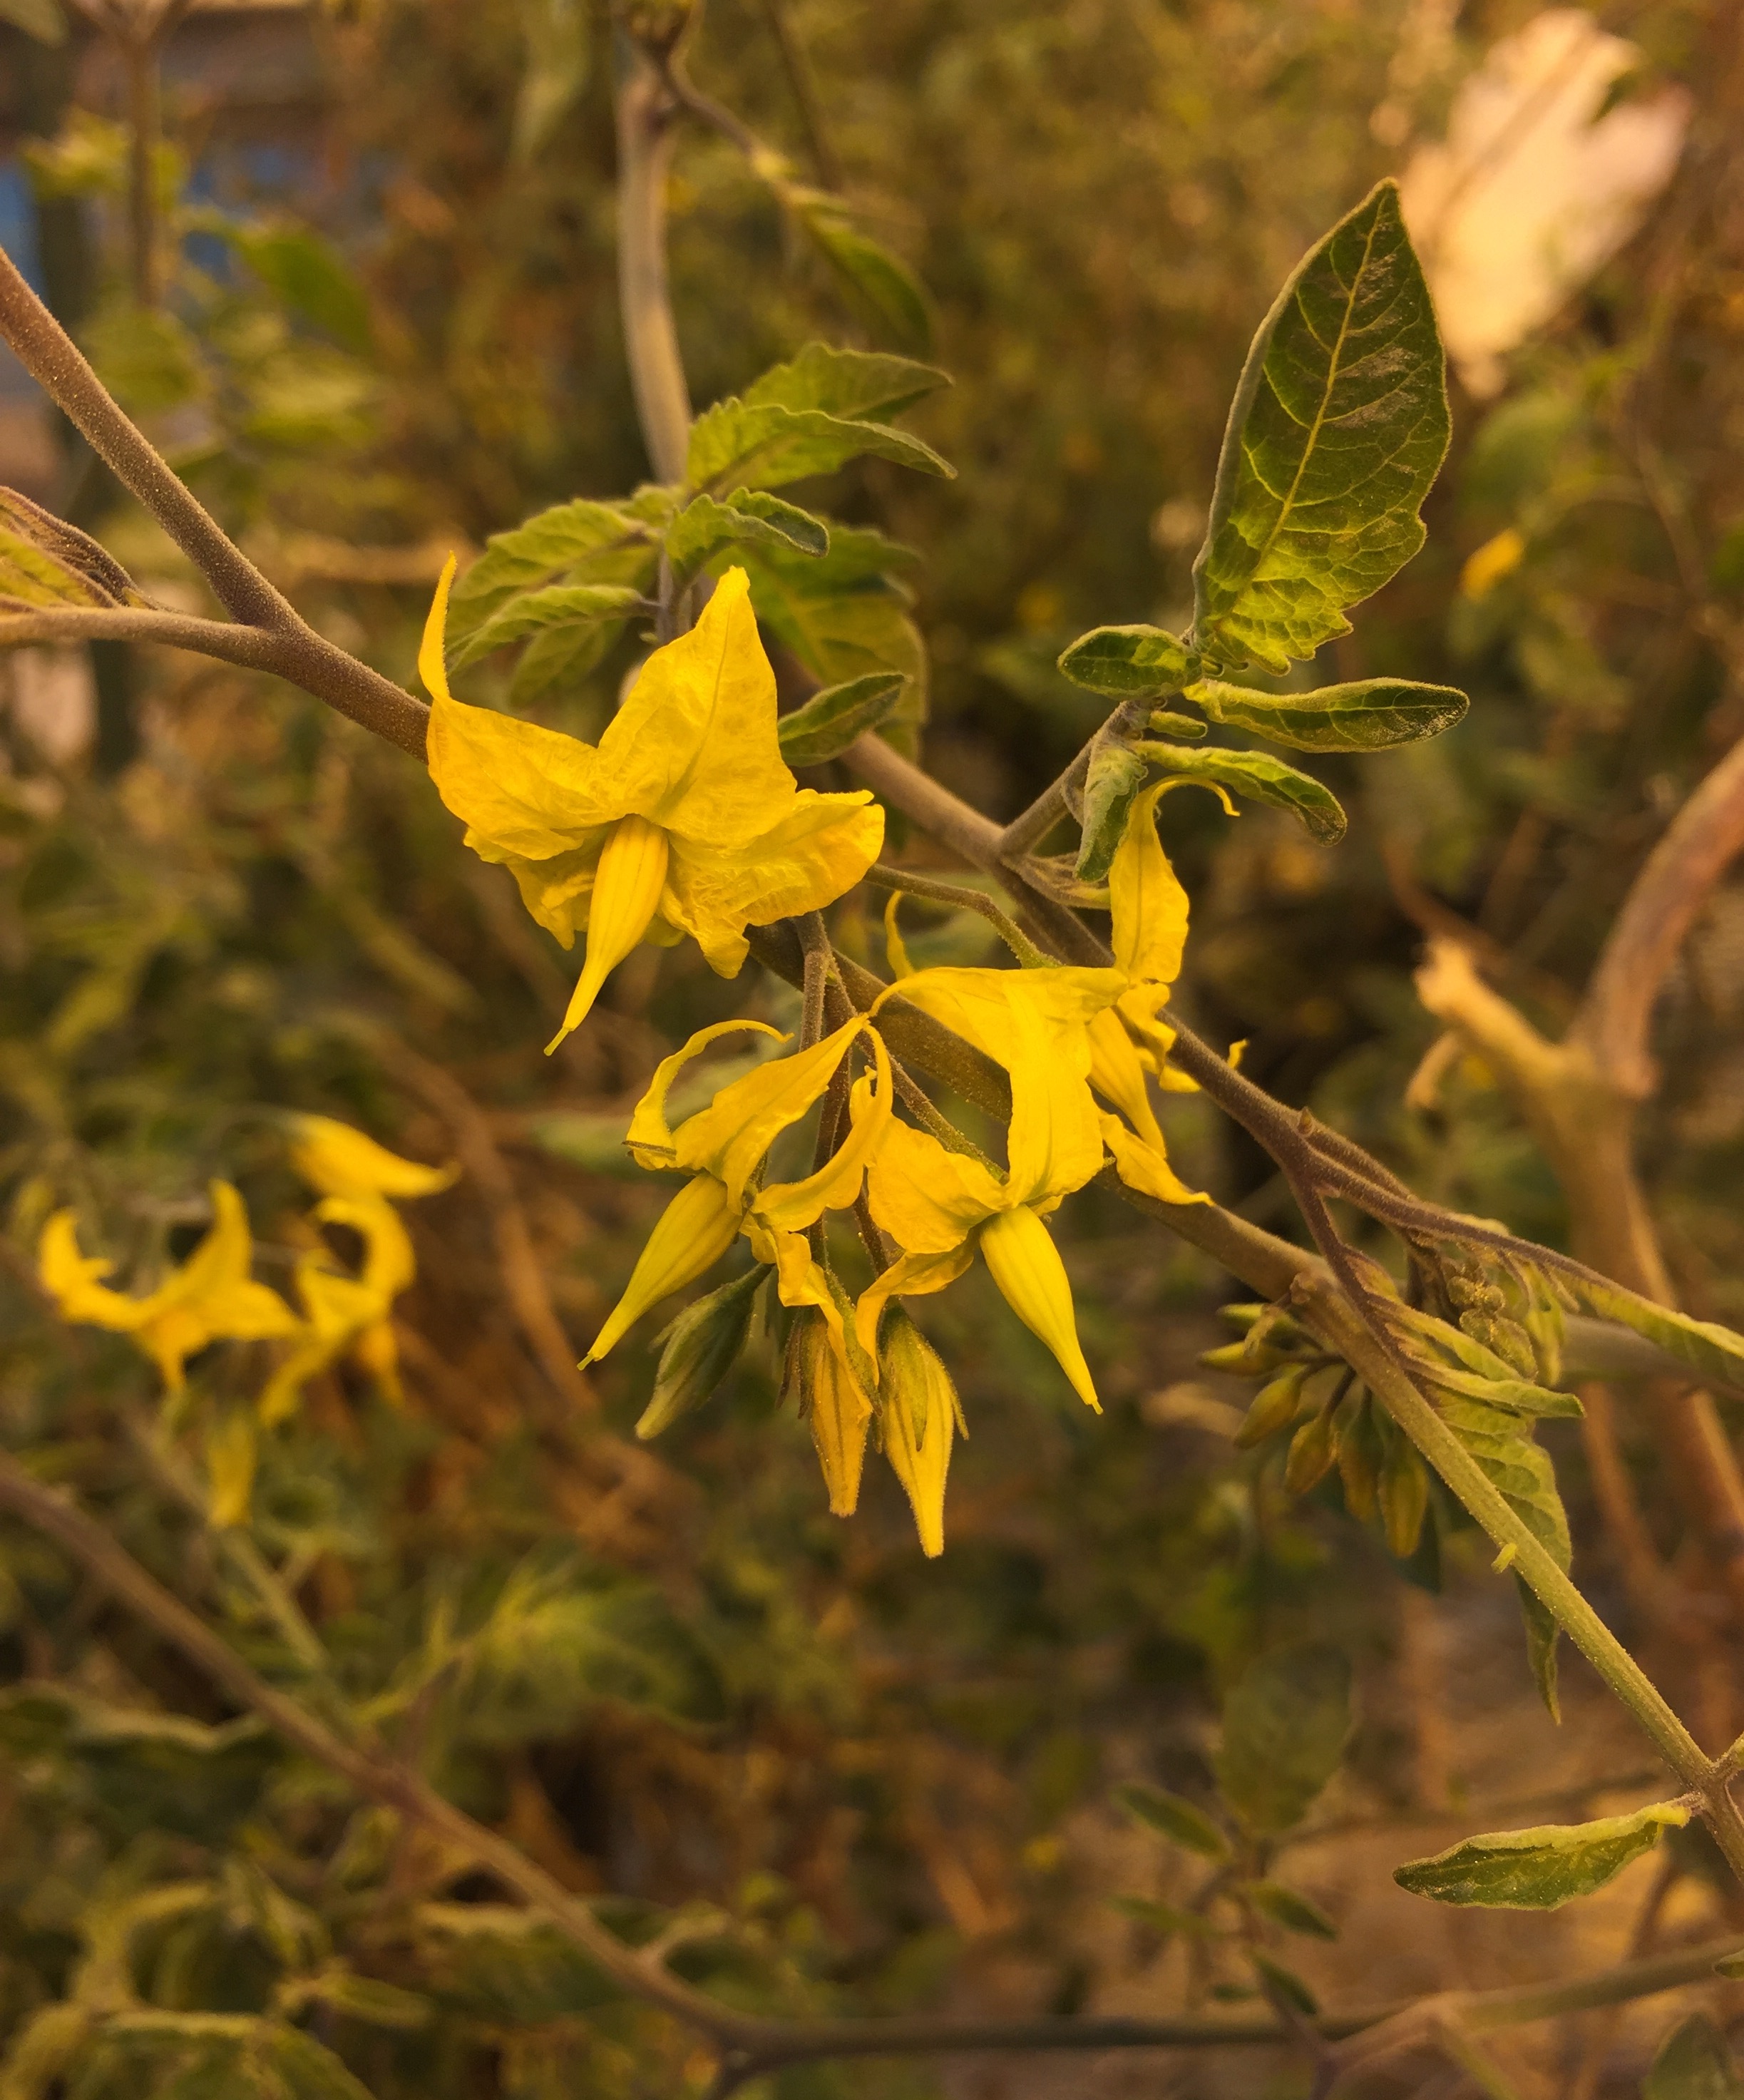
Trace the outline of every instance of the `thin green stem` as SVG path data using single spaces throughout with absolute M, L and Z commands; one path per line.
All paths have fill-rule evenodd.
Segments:
M 1050 960 L 989 895 L 966 885 L 950 884 L 880 863 L 868 869 L 862 879 L 872 886 L 975 911 L 993 925 L 1016 960 L 1027 968 L 1046 965 Z

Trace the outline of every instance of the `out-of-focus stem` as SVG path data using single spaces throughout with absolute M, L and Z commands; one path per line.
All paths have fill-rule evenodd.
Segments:
M 669 291 L 667 259 L 665 189 L 669 162 L 674 98 L 661 73 L 626 33 L 615 38 L 619 79 L 616 97 L 616 127 L 619 152 L 619 279 L 622 325 L 637 414 L 654 474 L 663 483 L 684 480 L 691 410 Z

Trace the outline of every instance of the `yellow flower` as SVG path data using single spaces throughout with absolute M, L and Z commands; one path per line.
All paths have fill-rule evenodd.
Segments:
M 724 1088 L 673 1132 L 666 1121 L 665 1100 L 679 1070 L 711 1042 L 734 1030 L 752 1030 L 784 1041 L 779 1031 L 760 1021 L 731 1021 L 705 1028 L 661 1064 L 633 1116 L 626 1140 L 634 1158 L 645 1168 L 680 1168 L 694 1176 L 672 1200 L 642 1251 L 621 1299 L 596 1338 L 584 1363 L 599 1361 L 651 1305 L 701 1276 L 742 1231 L 758 1260 L 774 1268 L 782 1304 L 819 1310 L 835 1347 L 847 1354 L 842 1314 L 826 1271 L 813 1256 L 806 1232 L 829 1211 L 850 1208 L 859 1195 L 865 1166 L 891 1126 L 891 1072 L 884 1043 L 865 1017 L 857 1016 L 808 1050 L 763 1064 Z M 863 1036 L 870 1043 L 874 1072 L 857 1079 L 849 1094 L 848 1133 L 833 1156 L 799 1181 L 760 1185 L 760 1172 L 771 1145 L 821 1099 L 852 1046 Z
M 64 1208 L 46 1220 L 39 1244 L 39 1273 L 66 1320 L 126 1334 L 157 1365 L 170 1393 L 185 1388 L 185 1360 L 216 1339 L 266 1339 L 293 1333 L 298 1324 L 289 1307 L 271 1288 L 251 1280 L 252 1239 L 243 1198 L 231 1185 L 216 1180 L 209 1185 L 214 1224 L 186 1262 L 152 1294 L 137 1299 L 109 1288 L 100 1281 L 113 1269 L 110 1261 L 82 1255 L 78 1245 L 74 1212 Z
M 954 1386 L 941 1360 L 899 1307 L 885 1321 L 879 1393 L 883 1450 L 908 1494 L 924 1555 L 934 1558 L 942 1553 L 944 1498 L 953 1432 L 966 1429 Z
M 291 1414 L 307 1380 L 347 1353 L 370 1373 L 387 1397 L 398 1405 L 402 1399 L 391 1313 L 394 1300 L 413 1280 L 416 1268 L 411 1242 L 397 1214 L 381 1194 L 364 1194 L 328 1196 L 315 1209 L 317 1220 L 348 1226 L 360 1235 L 366 1248 L 361 1274 L 355 1277 L 340 1272 L 324 1252 L 304 1255 L 297 1264 L 296 1282 L 306 1317 L 298 1328 L 297 1345 L 272 1376 L 259 1402 L 260 1419 L 269 1427 Z
M 291 1163 L 304 1180 L 326 1196 L 409 1198 L 439 1192 L 451 1185 L 459 1175 L 457 1166 L 434 1168 L 395 1155 L 360 1132 L 335 1119 L 320 1115 L 299 1114 L 292 1118 Z
M 978 1251 L 1011 1307 L 1053 1352 L 1078 1393 L 1093 1409 L 1100 1405 L 1077 1339 L 1069 1281 L 1043 1219 L 1102 1167 L 1103 1124 L 1086 1083 L 1091 1061 L 1089 1024 L 1122 993 L 1123 978 L 1116 969 L 1059 968 L 1029 970 L 942 969 L 923 971 L 901 979 L 893 990 L 967 1038 L 1010 1071 L 1013 1101 L 1002 1176 L 974 1158 L 950 1151 L 931 1134 L 892 1120 L 870 1164 L 866 1190 L 874 1221 L 905 1251 L 860 1297 L 855 1322 L 862 1348 L 874 1353 L 882 1309 L 892 1297 L 939 1291 L 964 1273 Z
M 429 768 L 445 805 L 468 824 L 465 841 L 481 858 L 510 867 L 529 911 L 567 947 L 586 929 L 585 965 L 553 1048 L 584 1020 L 607 975 L 644 938 L 669 943 L 690 933 L 718 974 L 736 976 L 746 953 L 746 928 L 820 907 L 844 893 L 879 855 L 884 822 L 866 791 L 826 795 L 799 788 L 779 753 L 774 678 L 758 636 L 744 571 L 733 568 L 720 580 L 695 629 L 654 652 L 597 747 L 503 713 L 456 703 L 447 687 L 442 641 L 451 561 L 436 593 L 420 656 L 420 671 L 434 698 L 429 736 Z
M 1118 998 L 1090 1022 L 1090 1085 L 1124 1114 L 1131 1128 L 1112 1114 L 1101 1118 L 1101 1131 L 1122 1180 L 1135 1189 L 1174 1204 L 1209 1200 L 1185 1186 L 1168 1165 L 1165 1139 L 1150 1101 L 1147 1074 L 1169 1091 L 1191 1090 L 1192 1083 L 1165 1062 L 1176 1033 L 1159 1017 L 1180 970 L 1187 927 L 1188 899 L 1162 848 L 1154 819 L 1157 801 L 1173 783 L 1163 782 L 1138 795 L 1108 872 L 1112 942 L 1116 967 L 1125 981 Z

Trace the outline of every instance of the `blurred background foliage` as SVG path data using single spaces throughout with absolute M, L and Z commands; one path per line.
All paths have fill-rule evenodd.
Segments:
M 275 1111 L 341 1116 L 415 1156 L 465 1170 L 411 1215 L 421 1278 L 399 1312 L 404 1409 L 331 1370 L 262 1448 L 250 1533 L 309 1616 L 336 1675 L 474 1814 L 499 1824 L 571 1887 L 610 1892 L 633 1936 L 688 1904 L 729 1921 L 680 1961 L 747 2005 L 885 2009 L 1101 2003 L 1112 1979 L 1171 1976 L 1139 1914 L 1115 1917 L 1109 1788 L 1135 1779 L 1206 1798 L 1221 1692 L 1252 1657 L 1311 1630 L 1353 1657 L 1367 1690 L 1345 1805 L 1442 1809 L 1458 1779 L 1425 1716 L 1421 1602 L 1345 1513 L 1336 1478 L 1300 1506 L 1230 1449 L 1242 1393 L 1197 1370 L 1227 1283 L 1125 1211 L 1082 1202 L 1068 1249 L 1088 1349 L 1109 1405 L 1093 1420 L 980 1280 L 932 1303 L 972 1440 L 958 1453 L 944 1560 L 924 1563 L 893 1476 L 870 1479 L 861 1516 L 826 1515 L 804 1427 L 777 1410 L 768 1350 L 652 1451 L 629 1441 L 652 1360 L 629 1348 L 585 1381 L 570 1369 L 663 1200 L 617 1171 L 616 1137 L 654 1063 L 729 995 L 691 957 L 646 949 L 557 1056 L 539 1047 L 566 995 L 566 966 L 409 765 L 311 700 L 222 666 L 159 651 L 14 660 L 0 726 L 0 1406 L 10 1442 L 255 1654 L 284 1666 L 278 1637 L 164 1467 L 222 1419 L 249 1366 L 196 1365 L 178 1443 L 153 1454 L 151 1382 L 120 1338 L 68 1332 L 46 1315 L 30 1279 L 37 1232 L 57 1202 L 142 1283 L 197 1237 L 216 1173 L 245 1189 L 263 1273 L 289 1270 L 297 1197 Z M 1246 341 L 1297 255 L 1380 175 L 1438 135 L 1460 82 L 1532 10 L 1512 0 L 711 0 L 692 76 L 811 176 L 841 179 L 863 224 L 914 269 L 956 382 L 914 425 L 958 465 L 950 484 L 865 462 L 817 500 L 916 549 L 914 615 L 931 666 L 929 764 L 989 813 L 1013 814 L 1071 757 L 1101 704 L 1053 668 L 1086 626 L 1180 623 L 1224 416 Z M 1688 146 L 1644 228 L 1512 357 L 1504 387 L 1479 401 L 1456 386 L 1455 448 L 1423 554 L 1327 653 L 1323 676 L 1389 672 L 1464 686 L 1469 717 L 1430 745 L 1323 767 L 1353 812 L 1351 834 L 1326 852 L 1251 809 L 1232 825 L 1206 796 L 1170 798 L 1169 842 L 1194 898 L 1183 1009 L 1215 1040 L 1244 1038 L 1248 1067 L 1372 1146 L 1428 1194 L 1558 1242 L 1556 1185 L 1480 1068 L 1406 1087 L 1436 1036 L 1409 983 L 1422 934 L 1457 920 L 1475 929 L 1498 982 L 1545 1026 L 1565 1018 L 1632 871 L 1703 770 L 1744 730 L 1744 205 L 1736 30 L 1699 0 L 1638 0 L 1602 11 L 1638 46 L 1623 94 L 1690 98 Z M 170 44 L 161 199 L 174 236 L 173 282 L 143 314 L 129 293 L 122 212 L 126 111 L 112 53 L 76 22 L 58 46 L 1 26 L 19 245 L 126 404 L 317 625 L 392 675 L 408 678 L 443 554 L 575 494 L 612 495 L 647 470 L 617 335 L 610 56 L 605 22 L 566 0 L 358 0 L 331 10 L 196 10 Z M 17 2094 L 341 2090 L 270 2015 L 297 2016 L 372 2092 L 667 2093 L 702 2075 L 542 1928 L 297 1762 L 18 1531 L 0 1532 L 0 2049 Z M 1667 1001 L 1645 1169 L 1680 1288 L 1700 1314 L 1744 1321 L 1744 890 L 1723 887 Z M 815 339 L 888 338 L 726 139 L 687 128 L 669 196 L 678 323 L 698 405 Z M 99 534 L 156 598 L 194 608 L 200 582 L 72 440 L 20 419 L 11 479 Z M 1288 1229 L 1268 1163 L 1191 1099 L 1168 1097 L 1186 1176 Z M 235 2015 L 236 2030 L 117 2031 L 99 2049 L 59 2047 L 37 2010 L 126 1987 L 161 2010 Z M 1608 1605 L 1614 1570 L 1584 1501 L 1579 1446 L 1553 1435 L 1582 1568 Z M 603 718 L 636 646 L 628 641 L 544 717 L 585 733 Z M 875 2066 L 786 2076 L 782 2090 L 905 2093 L 931 2074 Z M 1715 1732 L 1737 1729 L 1726 1670 L 1670 1644 L 1656 1666 L 1701 1681 Z M 916 960 L 978 955 L 977 929 L 913 907 Z M 791 996 L 752 968 L 748 1010 L 779 1019 Z

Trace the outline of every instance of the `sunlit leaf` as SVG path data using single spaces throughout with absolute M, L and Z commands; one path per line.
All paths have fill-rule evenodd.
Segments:
M 1211 660 L 1233 664 L 1251 659 L 1279 672 L 1349 629 L 1344 611 L 1380 588 L 1420 549 L 1425 534 L 1417 512 L 1446 452 L 1450 431 L 1442 353 L 1427 286 L 1401 217 L 1397 184 L 1381 183 L 1309 254 L 1286 283 L 1255 338 L 1235 397 L 1220 459 L 1206 540 L 1196 564 L 1195 646 Z
M 930 447 L 908 434 L 883 423 L 836 417 L 818 409 L 795 409 L 730 397 L 700 415 L 692 426 L 687 460 L 687 479 L 692 488 L 706 489 L 734 483 L 766 488 L 835 471 L 857 457 L 872 456 L 948 479 L 956 471 Z
M 1469 704 L 1467 695 L 1454 689 L 1402 680 L 1378 678 L 1320 687 L 1308 694 L 1265 694 L 1214 679 L 1200 680 L 1186 688 L 1186 696 L 1214 722 L 1248 731 L 1292 748 L 1311 751 L 1383 749 L 1435 736 L 1461 720 Z
M 1406 1864 L 1394 1871 L 1394 1879 L 1405 1890 L 1448 1904 L 1548 1910 L 1601 1888 L 1630 1863 L 1654 1848 L 1666 1827 L 1680 1827 L 1689 1820 L 1689 1810 L 1676 1802 L 1662 1801 L 1629 1815 L 1571 1825 L 1543 1826 L 1475 1836 L 1429 1858 Z
M 1059 668 L 1076 684 L 1114 698 L 1125 698 L 1181 690 L 1196 674 L 1197 660 L 1186 645 L 1166 630 L 1144 625 L 1107 626 L 1091 630 L 1070 646 L 1059 658 Z
M 874 672 L 820 690 L 801 707 L 780 717 L 777 733 L 783 757 L 791 766 L 817 765 L 839 756 L 861 735 L 877 727 L 893 712 L 901 696 L 905 682 L 900 672 Z
M 765 373 L 745 390 L 741 399 L 750 406 L 772 404 L 791 409 L 818 409 L 833 416 L 857 420 L 889 418 L 952 382 L 946 373 L 935 367 L 897 355 L 831 346 L 813 342 L 791 360 Z
M 1218 748 L 1191 748 L 1172 744 L 1143 742 L 1135 748 L 1156 767 L 1178 777 L 1218 783 L 1238 794 L 1288 811 L 1297 818 L 1319 843 L 1334 844 L 1343 836 L 1348 822 L 1337 799 L 1318 781 L 1267 754 Z
M 98 542 L 10 488 L 0 488 L 0 595 L 35 606 L 114 607 L 145 602 L 126 571 Z
M 1148 777 L 1145 761 L 1127 744 L 1112 737 L 1099 736 L 1093 748 L 1083 790 L 1081 844 L 1075 871 L 1079 880 L 1093 885 L 1104 880 L 1125 832 L 1133 803 Z
M 810 514 L 765 492 L 741 489 L 720 500 L 703 493 L 694 496 L 677 514 L 666 537 L 667 553 L 676 577 L 682 582 L 722 547 L 742 543 L 773 545 L 816 558 L 828 551 L 829 532 L 823 523 Z
M 456 673 L 501 646 L 550 629 L 594 629 L 619 624 L 643 603 L 640 592 L 625 586 L 602 585 L 566 585 L 520 593 L 476 629 L 450 660 L 450 669 Z

